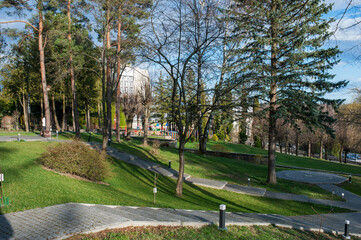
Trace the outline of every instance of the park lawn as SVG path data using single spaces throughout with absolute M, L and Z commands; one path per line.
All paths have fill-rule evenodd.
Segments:
M 175 197 L 174 192 L 177 181 L 160 175 L 157 186 L 158 191 L 156 204 L 153 204 L 153 195 L 152 191 L 154 178 L 154 173 L 123 162 L 113 158 L 111 163 L 112 175 L 105 181 L 109 186 L 71 178 L 43 169 L 38 163 L 39 157 L 49 144 L 58 144 L 46 142 L 0 142 L 0 164 L 5 180 L 3 185 L 4 195 L 10 199 L 11 206 L 0 208 L 1 213 L 7 213 L 71 202 L 99 204 L 158 207 L 167 208 L 190 209 L 218 210 L 220 204 L 226 204 L 229 211 L 242 212 L 269 213 L 287 215 L 295 215 L 314 214 L 313 205 L 321 214 L 330 212 L 330 207 L 292 201 L 286 201 L 243 195 L 222 190 L 211 189 L 184 183 L 184 192 L 182 198 Z M 333 212 L 348 212 L 348 210 L 335 208 Z
M 273 191 L 291 193 L 305 195 L 312 198 L 327 199 L 332 199 L 332 194 L 322 189 L 315 185 L 279 179 L 277 185 L 270 185 L 266 183 L 267 177 L 267 166 L 253 164 L 245 161 L 241 161 L 233 159 L 217 157 L 205 156 L 193 153 L 187 152 L 185 154 L 186 163 L 185 166 L 185 172 L 195 177 L 226 181 L 232 183 L 243 185 L 248 185 L 248 178 L 251 178 L 251 186 L 265 188 L 268 190 Z M 168 167 L 168 161 L 171 160 L 173 168 L 177 170 L 179 168 L 178 161 L 178 150 L 175 148 L 162 148 L 155 152 L 153 151 L 151 146 L 145 147 L 142 145 L 142 141 L 138 139 L 134 139 L 130 141 L 121 141 L 121 143 L 112 142 L 112 147 L 116 148 L 122 151 L 130 153 L 145 159 L 150 160 Z M 101 141 L 101 135 L 92 134 L 92 141 Z M 81 138 L 88 141 L 89 134 L 81 134 Z M 282 168 L 278 168 L 278 170 L 283 170 Z
M 283 153 L 276 153 L 276 164 L 289 166 L 309 168 L 330 171 L 335 171 L 348 173 L 355 174 L 361 174 L 361 166 L 350 165 L 342 163 L 333 162 L 326 160 L 304 157 L 291 155 Z M 248 154 L 254 154 L 267 155 L 267 150 L 262 149 L 242 144 L 237 144 L 220 141 L 217 142 L 211 141 L 207 144 L 208 149 L 211 150 L 219 151 L 219 149 L 229 152 L 241 153 Z M 186 144 L 186 148 L 197 149 L 199 144 L 196 142 L 189 142 Z
M 357 176 L 352 176 L 352 182 L 350 183 L 347 181 L 343 183 L 338 185 L 339 186 L 351 192 L 360 196 L 361 196 L 361 177 Z M 344 176 L 347 177 L 349 176 Z
M 141 240 L 156 239 L 158 240 L 163 239 L 188 239 L 211 240 L 222 239 L 226 240 L 241 239 L 257 240 L 266 239 L 277 239 L 281 240 L 296 239 L 305 239 L 312 240 L 310 239 L 326 240 L 345 239 L 340 235 L 337 236 L 330 233 L 323 233 L 307 231 L 303 231 L 294 229 L 277 227 L 271 225 L 269 226 L 228 226 L 226 231 L 221 231 L 216 228 L 218 227 L 214 225 L 212 226 L 205 226 L 200 228 L 184 227 L 168 227 L 164 226 L 150 227 L 129 227 L 121 229 L 114 229 L 102 231 L 97 233 L 85 234 L 79 234 L 66 239 L 69 240 L 93 239 L 114 240 L 120 240 L 137 239 Z M 361 239 L 357 237 L 352 237 L 352 239 Z
M 19 133 L 22 137 L 22 135 L 27 136 L 35 136 L 39 134 L 35 132 L 16 131 L 0 131 L 0 136 L 17 136 Z

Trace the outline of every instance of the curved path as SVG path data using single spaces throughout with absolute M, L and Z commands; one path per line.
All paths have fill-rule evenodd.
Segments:
M 218 222 L 218 212 L 210 211 L 184 210 L 118 206 L 110 206 L 89 204 L 69 203 L 59 205 L 0 215 L 0 239 L 60 239 L 76 233 L 98 231 L 108 228 L 116 228 L 130 226 L 161 225 L 168 225 L 199 226 Z M 278 226 L 290 227 L 309 230 L 318 231 L 322 220 L 322 230 L 342 234 L 345 220 L 351 220 L 350 233 L 361 237 L 361 212 L 313 215 L 289 217 L 271 214 L 227 213 L 226 224 L 245 225 L 263 225 L 274 224 Z M 345 202 L 315 199 L 293 194 L 268 192 L 263 189 L 250 188 L 237 185 L 231 185 L 226 182 L 196 178 L 186 175 L 187 181 L 199 185 L 247 194 L 290 200 L 301 201 L 336 206 L 361 211 L 361 198 L 334 185 L 324 182 L 319 186 L 338 195 L 345 193 Z M 135 156 L 109 148 L 108 154 L 121 160 L 169 177 L 177 177 L 177 171 L 165 167 L 139 158 Z

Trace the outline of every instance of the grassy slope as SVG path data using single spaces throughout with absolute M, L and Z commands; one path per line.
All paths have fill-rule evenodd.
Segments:
M 154 177 L 153 173 L 113 159 L 112 168 L 112 176 L 105 180 L 110 186 L 102 185 L 74 179 L 44 170 L 36 161 L 49 143 L 41 142 L 0 142 L 0 166 L 5 176 L 4 193 L 10 200 L 11 206 L 0 209 L 2 213 L 12 212 L 70 202 L 139 206 L 154 206 L 152 190 Z M 175 180 L 160 176 L 158 182 L 157 207 L 192 209 L 217 210 L 221 203 L 226 204 L 229 211 L 272 213 L 287 215 L 314 214 L 310 204 L 289 201 L 285 201 L 242 195 L 225 191 L 211 189 L 184 184 L 184 194 L 183 198 L 174 197 Z M 316 206 L 317 211 L 325 213 L 329 212 L 329 206 Z M 335 212 L 341 212 L 346 210 L 336 209 Z
M 314 185 L 301 183 L 280 179 L 278 181 L 278 185 L 270 185 L 266 184 L 267 174 L 267 166 L 262 166 L 249 163 L 244 161 L 240 161 L 233 159 L 206 156 L 190 153 L 185 153 L 186 164 L 185 165 L 185 172 L 194 176 L 204 178 L 227 181 L 233 183 L 244 185 L 248 184 L 247 179 L 252 178 L 252 186 L 265 188 L 272 191 L 276 191 L 306 195 L 313 198 L 330 199 L 332 197 L 330 193 Z M 142 146 L 140 140 L 134 140 L 130 141 L 123 141 L 120 143 L 113 143 L 112 146 L 120 150 L 131 153 L 140 157 L 168 166 L 168 161 L 172 160 L 172 168 L 178 169 L 178 150 L 174 148 L 168 148 L 160 149 L 158 154 L 152 153 L 151 148 Z M 93 134 L 92 141 L 100 141 L 101 136 Z M 82 138 L 87 140 L 87 134 L 82 134 Z
M 361 174 L 361 166 L 355 166 L 337 163 L 338 162 L 332 162 L 325 160 L 304 157 L 300 157 L 292 155 L 281 153 L 276 153 L 276 164 L 281 165 L 293 166 L 325 170 L 333 171 L 337 171 L 349 173 L 354 173 Z M 222 145 L 224 149 L 225 149 L 231 152 L 234 152 L 250 154 L 260 154 L 267 155 L 267 150 L 257 148 L 246 145 L 229 143 L 225 142 L 214 142 L 212 141 L 207 144 L 210 150 L 219 147 L 216 145 Z M 187 143 L 186 146 L 188 148 L 197 148 L 197 143 Z
M 102 232 L 90 234 L 80 234 L 69 238 L 68 240 L 93 239 L 102 239 L 113 240 L 120 239 L 124 240 L 129 239 L 198 239 L 208 240 L 215 239 L 251 239 L 255 240 L 266 239 L 282 239 L 286 240 L 291 239 L 309 239 L 328 240 L 343 239 L 341 235 L 337 236 L 327 233 L 323 233 L 304 231 L 286 228 L 280 228 L 272 226 L 251 226 L 253 227 L 228 226 L 228 231 L 219 231 L 216 226 L 208 226 L 200 228 L 172 227 L 161 227 L 131 227 L 123 229 L 106 230 Z M 353 237 L 353 239 L 361 239 L 359 238 Z

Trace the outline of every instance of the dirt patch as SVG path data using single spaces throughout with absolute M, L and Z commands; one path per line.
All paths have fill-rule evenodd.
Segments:
M 90 180 L 86 178 L 78 176 L 74 174 L 66 173 L 59 172 L 53 169 L 46 167 L 42 165 L 42 168 L 48 171 L 50 171 L 56 173 L 60 175 L 69 177 L 75 179 L 89 182 L 105 185 L 110 186 L 110 184 L 108 183 L 103 182 L 99 181 L 96 181 Z

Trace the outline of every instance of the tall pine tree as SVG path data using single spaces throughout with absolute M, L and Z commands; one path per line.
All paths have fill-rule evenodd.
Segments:
M 301 120 L 309 127 L 321 127 L 331 133 L 328 123 L 334 120 L 329 116 L 327 110 L 323 110 L 321 106 L 331 105 L 336 109 L 342 100 L 331 100 L 324 98 L 324 94 L 345 86 L 348 83 L 344 81 L 335 83 L 328 81 L 334 77 L 328 72 L 337 62 L 337 56 L 340 52 L 337 47 L 327 48 L 323 45 L 332 32 L 328 31 L 332 19 L 326 19 L 322 17 L 331 10 L 331 5 L 326 5 L 320 0 L 264 0 L 246 1 L 236 0 L 228 12 L 234 23 L 234 39 L 239 42 L 241 47 L 234 51 L 234 63 L 238 68 L 237 77 L 243 81 L 253 85 L 255 90 L 260 94 L 260 98 L 267 107 L 264 112 L 269 124 L 268 169 L 268 178 L 267 182 L 273 184 L 277 183 L 275 168 L 276 124 L 277 119 L 283 119 L 297 127 L 297 119 Z

